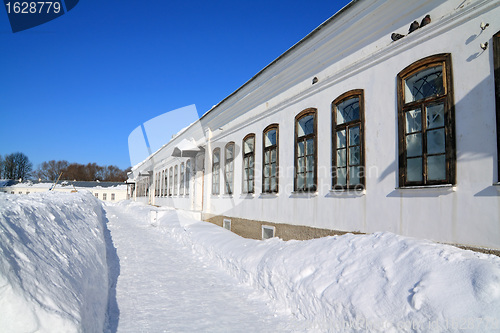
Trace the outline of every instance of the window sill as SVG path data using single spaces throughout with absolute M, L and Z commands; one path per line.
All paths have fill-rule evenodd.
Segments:
M 329 196 L 333 197 L 346 196 L 353 197 L 362 196 L 366 195 L 366 189 L 364 188 L 360 189 L 352 188 L 348 188 L 346 189 L 333 189 L 329 190 Z
M 316 191 L 312 192 L 300 191 L 293 191 L 291 194 L 292 197 L 316 197 L 318 196 L 318 192 Z
M 262 192 L 260 195 L 260 197 L 265 197 L 269 198 L 278 197 L 279 195 L 279 193 L 277 192 Z
M 443 184 L 441 185 L 432 185 L 412 186 L 408 186 L 398 187 L 395 189 L 400 190 L 432 190 L 430 191 L 439 190 L 450 191 L 454 192 L 456 189 L 456 185 L 450 184 Z
M 255 193 L 242 193 L 240 196 L 240 198 L 245 199 L 251 199 L 255 197 Z
M 222 194 L 218 196 L 221 198 L 233 198 L 233 194 Z

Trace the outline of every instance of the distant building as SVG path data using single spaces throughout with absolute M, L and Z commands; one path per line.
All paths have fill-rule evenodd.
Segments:
M 119 201 L 128 199 L 127 184 L 120 182 L 109 182 L 87 181 L 60 181 L 53 190 L 57 192 L 75 192 L 83 190 L 88 190 L 96 197 L 104 201 Z M 55 182 L 37 181 L 26 181 L 22 182 L 11 180 L 0 180 L 0 192 L 15 194 L 26 194 L 49 191 L 53 186 Z
M 132 194 L 135 200 L 192 211 L 201 218 L 225 227 L 246 237 L 261 238 L 274 237 L 304 239 L 339 232 L 355 232 L 368 233 L 384 231 L 442 242 L 500 249 L 499 123 L 500 115 L 500 0 L 434 1 L 359 0 L 352 2 L 296 44 L 143 162 L 133 167 L 129 181 L 135 184 Z M 410 33 L 409 29 L 414 21 L 428 24 Z

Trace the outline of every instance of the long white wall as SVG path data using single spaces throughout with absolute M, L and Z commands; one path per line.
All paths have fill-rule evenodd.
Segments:
M 201 119 L 199 125 L 202 129 L 189 128 L 165 147 L 164 162 L 155 164 L 154 171 L 176 162 L 170 156 L 175 143 L 185 137 L 206 142 L 203 208 L 204 213 L 349 231 L 373 232 L 383 230 L 405 235 L 445 242 L 500 248 L 500 187 L 494 185 L 498 180 L 494 81 L 493 70 L 492 35 L 500 30 L 500 1 L 360 1 L 347 8 L 344 12 L 270 66 Z M 398 129 L 396 77 L 401 70 L 418 60 L 438 53 L 450 53 L 452 58 L 455 111 L 457 167 L 455 186 L 401 189 L 398 183 Z M 365 143 L 366 189 L 361 192 L 350 191 L 346 192 L 331 191 L 331 102 L 351 89 L 363 89 L 365 106 Z M 316 108 L 318 112 L 318 192 L 308 194 L 293 193 L 294 169 L 294 120 L 296 115 L 306 108 Z M 262 194 L 262 130 L 273 122 L 279 124 L 280 192 L 276 194 Z M 242 194 L 242 164 L 241 149 L 242 139 L 249 133 L 255 133 L 255 194 Z M 234 194 L 223 194 L 224 147 L 228 142 L 236 142 Z M 218 146 L 221 150 L 220 195 L 211 195 L 212 176 L 212 152 Z M 405 33 L 413 20 L 420 20 L 428 13 L 433 19 L 431 24 L 395 42 L 390 39 L 391 32 Z M 172 203 L 169 198 L 155 198 L 155 203 L 193 210 L 199 207 L 191 189 L 191 197 Z M 482 21 L 490 24 L 484 32 L 479 28 Z M 484 51 L 479 46 L 486 41 L 491 46 Z M 318 77 L 318 83 L 312 84 L 312 77 Z

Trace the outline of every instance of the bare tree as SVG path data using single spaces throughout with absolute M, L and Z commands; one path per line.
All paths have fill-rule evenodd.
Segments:
M 41 163 L 35 173 L 35 176 L 43 180 L 54 181 L 57 179 L 60 173 L 65 171 L 69 164 L 66 160 L 58 161 L 52 160 L 50 161 Z
M 56 161 L 53 160 L 41 163 L 34 175 L 40 179 L 53 181 L 56 180 L 61 172 L 63 173 L 61 180 L 67 180 L 74 181 L 72 180 L 85 181 L 97 181 L 95 180 L 121 182 L 127 180 L 127 172 L 122 170 L 116 166 L 100 166 L 95 163 L 82 164 L 76 163 L 69 163 L 66 161 Z
M 4 160 L 2 156 L 0 154 L 0 179 L 3 179 L 3 170 Z
M 3 163 L 3 177 L 7 179 L 24 179 L 30 176 L 33 167 L 31 162 L 30 162 L 28 157 L 24 153 L 17 152 L 5 156 Z

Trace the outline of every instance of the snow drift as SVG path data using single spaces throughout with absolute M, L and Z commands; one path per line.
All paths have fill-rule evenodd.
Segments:
M 153 210 L 160 210 L 152 215 L 150 223 L 182 244 L 189 247 L 205 261 L 215 261 L 243 283 L 249 284 L 266 293 L 274 302 L 275 310 L 284 309 L 307 322 L 312 331 L 330 332 L 353 331 L 388 332 L 455 332 L 465 329 L 472 332 L 483 332 L 500 328 L 500 258 L 427 241 L 408 238 L 385 232 L 368 235 L 343 235 L 305 241 L 282 241 L 276 238 L 264 241 L 245 239 L 212 224 L 196 221 L 184 212 L 178 212 L 126 203 L 121 203 L 124 209 L 142 210 L 142 216 Z
M 103 232 L 105 218 L 101 203 L 89 193 L 61 193 L 47 192 L 36 194 L 24 195 L 0 194 L 0 332 L 102 332 L 104 328 L 108 298 L 108 270 L 106 260 L 106 246 Z

